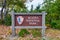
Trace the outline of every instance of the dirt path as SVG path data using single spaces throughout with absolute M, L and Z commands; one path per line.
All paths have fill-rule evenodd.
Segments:
M 53 40 L 60 40 L 60 30 L 52 29 L 47 29 L 46 32 L 46 37 Z
M 10 26 L 8 26 L 0 25 L 0 35 L 6 35 L 6 33 L 10 30 Z

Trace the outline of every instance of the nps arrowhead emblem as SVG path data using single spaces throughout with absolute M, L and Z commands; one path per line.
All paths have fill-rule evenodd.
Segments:
M 17 19 L 18 24 L 22 24 L 24 19 L 22 16 L 18 16 Z

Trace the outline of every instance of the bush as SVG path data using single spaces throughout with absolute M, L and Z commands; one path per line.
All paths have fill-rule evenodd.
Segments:
M 33 32 L 32 33 L 33 37 L 40 37 L 41 35 L 40 29 L 38 30 L 39 29 L 35 29 L 31 31 Z
M 5 23 L 4 24 L 8 26 L 11 26 L 11 15 L 7 14 L 4 21 Z
M 0 25 L 4 24 L 4 21 L 2 20 L 0 20 Z
M 60 30 L 60 20 L 52 20 L 51 23 L 48 23 L 49 25 L 45 25 L 51 28 L 53 28 L 53 29 L 59 29 Z M 50 26 L 49 26 L 50 25 Z
M 55 13 L 49 13 L 46 17 L 46 24 L 50 24 L 48 25 L 47 26 L 52 28 L 55 29 L 60 29 L 60 21 L 59 14 Z M 50 25 L 51 26 L 49 26 L 49 25 Z
M 52 23 L 51 21 L 51 28 L 54 28 L 54 30 L 57 26 L 56 27 L 57 23 L 53 21 Z
M 51 25 L 53 26 L 50 28 L 59 29 L 60 31 L 60 20 L 54 20 L 54 21 Z
M 26 29 L 22 29 L 18 34 L 19 36 L 23 37 L 28 34 L 30 34 Z
M 55 25 L 58 27 L 55 28 L 60 30 L 60 24 Z

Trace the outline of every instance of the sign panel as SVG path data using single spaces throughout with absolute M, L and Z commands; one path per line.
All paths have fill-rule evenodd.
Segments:
M 42 26 L 42 15 L 15 15 L 15 26 Z

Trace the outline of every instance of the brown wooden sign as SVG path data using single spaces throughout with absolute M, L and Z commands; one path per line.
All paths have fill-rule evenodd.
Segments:
M 45 28 L 46 30 L 45 21 L 45 17 L 46 13 L 45 12 L 39 13 L 14 13 L 14 11 L 12 11 L 12 36 L 15 36 L 15 28 L 42 28 L 42 32 L 41 30 L 42 34 L 42 39 L 46 38 L 45 37 Z
M 37 15 L 33 14 L 35 15 L 15 15 L 15 26 L 42 26 L 42 15 Z

